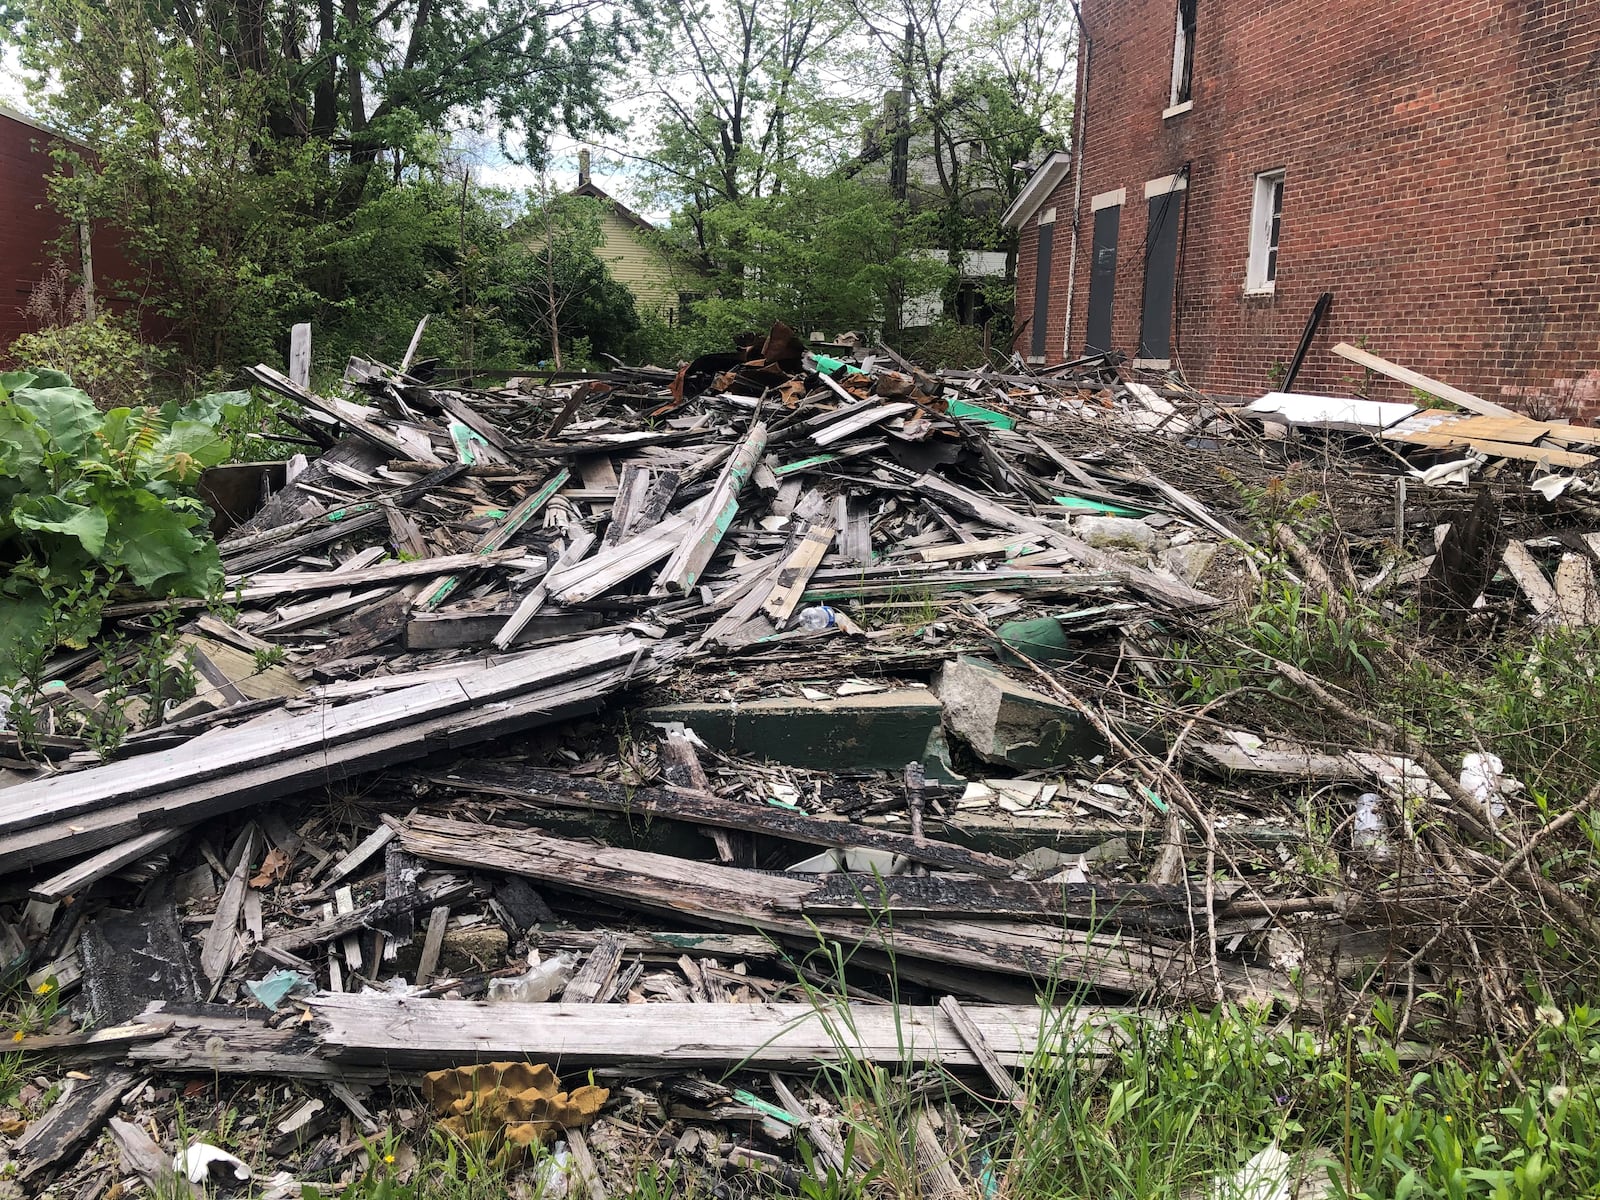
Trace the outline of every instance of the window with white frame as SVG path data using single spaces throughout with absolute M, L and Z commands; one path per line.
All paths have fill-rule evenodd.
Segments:
M 1255 178 L 1250 234 L 1246 289 L 1252 292 L 1266 293 L 1274 290 L 1277 271 L 1285 172 L 1280 169 L 1258 174 Z
M 1175 108 L 1192 102 L 1194 51 L 1197 22 L 1197 10 L 1198 0 L 1178 0 L 1177 7 L 1169 108 Z

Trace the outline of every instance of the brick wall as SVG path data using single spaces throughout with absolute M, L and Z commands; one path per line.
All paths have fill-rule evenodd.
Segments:
M 1031 319 L 1035 310 L 1040 215 L 1054 209 L 1057 214 L 1052 238 L 1050 299 L 1046 327 L 1046 360 L 1053 363 L 1069 358 L 1064 334 L 1065 312 L 1065 284 L 1069 269 L 1072 242 L 1070 218 L 1073 199 L 1073 180 L 1070 173 L 1041 203 L 1019 230 L 1015 310 L 1017 322 L 1030 321 L 1014 345 L 1027 357 L 1034 340 Z
M 1139 341 L 1146 214 L 1144 183 L 1188 168 L 1172 357 L 1190 379 L 1220 393 L 1251 396 L 1269 388 L 1274 364 L 1287 364 L 1318 294 L 1330 290 L 1335 298 L 1296 385 L 1297 390 L 1348 392 L 1363 385 L 1362 372 L 1330 353 L 1333 342 L 1362 340 L 1375 353 L 1514 407 L 1600 418 L 1600 2 L 1582 0 L 1345 0 L 1317 5 L 1281 0 L 1198 0 L 1192 111 L 1163 119 L 1169 96 L 1176 0 L 1084 0 L 1084 17 L 1092 39 L 1078 259 L 1070 345 L 1082 347 L 1088 306 L 1092 195 L 1124 187 L 1112 328 L 1114 345 L 1132 355 Z M 1279 167 L 1286 177 L 1275 293 L 1266 297 L 1243 293 L 1255 174 Z M 1050 311 L 1056 328 L 1064 321 L 1071 196 L 1062 188 Z M 1030 230 L 1023 228 L 1018 314 L 1031 312 Z M 1368 390 L 1376 398 L 1406 398 L 1405 389 L 1381 381 Z
M 62 232 L 62 219 L 48 204 L 45 176 L 54 168 L 48 152 L 48 134 L 0 113 L 0 306 L 0 354 L 14 338 L 29 328 L 22 311 L 43 273 L 45 264 L 53 255 L 53 242 Z

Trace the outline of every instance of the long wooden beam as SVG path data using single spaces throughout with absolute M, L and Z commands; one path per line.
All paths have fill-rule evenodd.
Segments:
M 330 993 L 311 999 L 312 1027 L 324 1054 L 337 1061 L 409 1069 L 441 1067 L 453 1063 L 503 1060 L 548 1062 L 563 1070 L 575 1067 L 809 1069 L 847 1057 L 886 1066 L 938 1066 L 976 1070 L 981 1065 L 949 1018 L 936 1007 L 851 1004 L 841 1000 L 838 1005 L 653 1003 L 633 1005 L 575 1004 L 494 1005 L 473 1001 Z M 999 1063 L 1012 1068 L 1028 1065 L 1040 1045 L 1104 1049 L 1114 1035 L 1106 1032 L 1118 1010 L 970 1005 L 963 1010 Z
M 1036 921 L 936 921 L 909 919 L 878 923 L 870 918 L 813 917 L 795 910 L 816 885 L 801 877 L 756 872 L 662 855 L 566 840 L 536 832 L 418 816 L 396 825 L 404 850 L 426 860 L 525 875 L 565 890 L 604 896 L 645 911 L 673 914 L 724 926 L 749 928 L 804 941 L 837 943 L 849 951 L 892 953 L 899 961 L 915 960 L 1023 977 L 1044 988 L 1068 978 L 1114 993 L 1200 999 L 1213 996 L 1213 980 L 1187 944 L 1160 938 L 1137 939 L 1109 930 L 1083 931 Z M 1230 963 L 1220 963 L 1216 975 L 1228 996 L 1265 1002 L 1293 998 L 1282 979 Z

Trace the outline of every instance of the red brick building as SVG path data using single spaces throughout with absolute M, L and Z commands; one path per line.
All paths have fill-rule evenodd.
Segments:
M 15 337 L 33 327 L 25 318 L 23 310 L 43 276 L 47 263 L 57 257 L 56 243 L 64 231 L 64 220 L 49 204 L 46 178 L 55 168 L 49 152 L 51 143 L 61 136 L 21 114 L 0 105 L 0 355 Z M 67 264 L 76 273 L 82 268 L 76 256 Z
M 1021 232 L 1017 294 L 1018 350 L 1037 361 L 1060 361 L 1094 347 L 1182 369 L 1188 379 L 1219 393 L 1246 397 L 1274 387 L 1320 295 L 1333 294 L 1295 390 L 1350 393 L 1363 373 L 1329 351 L 1343 340 L 1510 406 L 1600 416 L 1600 3 L 1595 0 L 1347 0 L 1316 5 L 1282 0 L 1083 0 L 1084 45 L 1078 81 L 1081 145 L 1043 165 L 1006 216 Z M 1398 386 L 1379 380 L 1370 395 L 1395 399 Z

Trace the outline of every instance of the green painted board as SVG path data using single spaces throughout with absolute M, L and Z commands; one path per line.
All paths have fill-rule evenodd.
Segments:
M 1016 424 L 1015 419 L 996 411 L 959 400 L 949 400 L 946 410 L 949 415 L 971 419 L 1004 430 L 1014 429 Z

